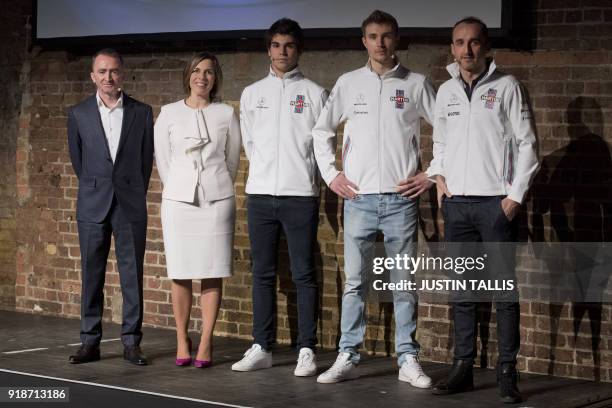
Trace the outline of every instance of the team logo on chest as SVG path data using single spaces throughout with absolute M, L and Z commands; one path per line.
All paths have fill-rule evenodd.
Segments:
M 365 95 L 361 93 L 360 93 L 355 97 L 354 106 L 367 106 L 367 103 Z
M 500 102 L 501 98 L 497 97 L 497 90 L 492 88 L 491 88 L 486 92 L 488 93 L 481 95 L 481 100 L 485 100 L 485 108 L 489 109 L 493 109 L 495 105 L 495 102 Z
M 367 115 L 368 113 L 367 102 L 365 94 L 359 93 L 355 98 L 353 105 L 354 105 L 353 112 L 356 115 Z
M 405 103 L 409 101 L 407 97 L 404 96 L 404 90 L 400 90 L 398 89 L 395 96 L 390 97 L 390 101 L 395 102 L 395 108 L 398 109 L 404 109 Z
M 311 106 L 311 104 L 310 103 L 305 101 L 305 99 L 304 95 L 298 94 L 295 100 L 290 102 L 290 106 L 294 106 L 294 113 L 303 113 L 305 107 L 306 108 Z
M 456 106 L 460 105 L 459 99 L 457 95 L 453 93 L 450 98 L 448 102 L 447 106 Z
M 259 97 L 257 101 L 256 106 L 257 109 L 268 109 L 268 107 L 266 104 L 266 99 L 263 97 Z

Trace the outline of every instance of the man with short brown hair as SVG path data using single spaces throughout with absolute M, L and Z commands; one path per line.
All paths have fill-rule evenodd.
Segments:
M 397 20 L 389 14 L 377 9 L 364 20 L 362 41 L 369 57 L 366 66 L 341 76 L 336 83 L 313 131 L 318 165 L 322 176 L 332 191 L 344 198 L 344 272 L 346 276 L 342 301 L 341 332 L 338 357 L 332 367 L 318 377 L 318 383 L 334 383 L 358 377 L 359 350 L 365 334 L 365 308 L 366 274 L 371 265 L 371 255 L 378 231 L 384 234 L 385 250 L 388 257 L 404 254 L 412 254 L 417 240 L 418 216 L 418 196 L 432 186 L 426 175 L 419 171 L 420 118 L 431 123 L 435 98 L 433 86 L 424 76 L 407 69 L 398 61 L 395 52 L 399 39 Z M 418 359 L 419 345 L 415 338 L 417 308 L 416 295 L 406 290 L 393 290 L 395 324 L 395 346 L 400 370 L 397 378 L 419 388 L 428 388 L 432 381 L 423 371 Z M 335 140 L 337 126 L 346 121 L 342 148 L 343 172 L 335 168 Z M 410 271 L 393 268 L 390 272 L 391 282 L 399 282 L 411 279 Z
M 114 49 L 103 49 L 93 56 L 91 78 L 96 87 L 96 93 L 80 103 L 70 108 L 68 112 L 68 144 L 72 165 L 79 182 L 77 202 L 77 217 L 82 269 L 81 316 L 81 346 L 75 354 L 70 356 L 70 364 L 86 363 L 100 359 L 100 343 L 102 336 L 103 291 L 107 261 L 111 243 L 111 235 L 115 240 L 115 251 L 123 298 L 123 318 L 121 337 L 124 347 L 124 359 L 136 365 L 147 365 L 147 360 L 140 348 L 143 311 L 143 268 L 147 223 L 146 195 L 153 164 L 153 116 L 151 107 L 128 96 L 121 89 L 123 78 L 123 59 Z

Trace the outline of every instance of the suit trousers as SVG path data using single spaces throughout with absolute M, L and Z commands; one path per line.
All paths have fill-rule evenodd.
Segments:
M 141 327 L 143 316 L 143 266 L 146 238 L 147 221 L 129 222 L 115 197 L 106 218 L 100 223 L 78 221 L 78 225 L 82 270 L 81 319 L 81 343 L 88 345 L 98 345 L 102 337 L 102 319 L 104 304 L 104 288 L 107 260 L 111 244 L 111 235 L 115 241 L 115 251 L 123 300 L 121 338 L 124 345 L 129 346 L 139 345 L 142 337 Z
M 501 207 L 502 196 L 454 196 L 450 198 L 445 197 L 442 206 L 445 224 L 445 242 L 483 242 L 483 248 L 496 248 L 492 243 L 511 242 L 516 240 L 517 231 L 516 218 L 512 221 L 508 220 Z M 515 365 L 520 346 L 520 335 L 519 331 L 520 313 L 519 303 L 515 297 L 511 296 L 509 300 L 496 301 L 498 349 L 499 353 L 498 364 L 510 363 Z M 452 305 L 454 328 L 454 359 L 472 361 L 476 356 L 476 335 L 477 331 L 476 320 L 477 302 L 467 301 L 456 300 Z M 513 263 L 514 252 L 505 250 L 503 252 L 493 253 L 489 256 L 488 263 L 492 264 L 493 273 L 497 277 L 514 273 L 513 267 L 507 266 Z

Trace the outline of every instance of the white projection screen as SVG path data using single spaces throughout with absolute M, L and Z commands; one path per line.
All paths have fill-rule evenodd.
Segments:
M 361 22 L 375 7 L 395 15 L 402 29 L 441 29 L 450 27 L 460 18 L 471 15 L 480 17 L 494 32 L 503 28 L 503 15 L 505 0 L 435 0 L 431 1 L 417 0 L 381 0 L 371 1 L 349 0 L 105 0 L 101 1 L 67 0 L 37 0 L 36 39 L 41 40 L 48 39 L 138 35 L 154 35 L 164 33 L 202 33 L 208 38 L 240 38 L 267 29 L 277 18 L 286 17 L 296 19 L 309 35 L 324 32 L 342 36 L 344 29 L 354 29 L 360 27 Z

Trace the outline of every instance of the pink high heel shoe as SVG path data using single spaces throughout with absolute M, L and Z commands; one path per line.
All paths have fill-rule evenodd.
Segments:
M 212 366 L 212 356 L 210 360 L 201 360 L 195 359 L 194 362 L 194 367 L 199 368 L 207 368 L 211 366 Z M 212 344 L 211 346 L 211 357 L 212 355 Z
M 194 362 L 194 367 L 199 368 L 207 368 L 211 366 L 212 366 L 212 360 L 201 360 L 195 359 Z
M 190 357 L 186 358 L 176 358 L 175 361 L 175 365 L 178 366 L 182 367 L 186 366 L 190 366 L 192 361 L 191 355 L 192 343 L 190 338 L 188 338 L 189 350 Z

